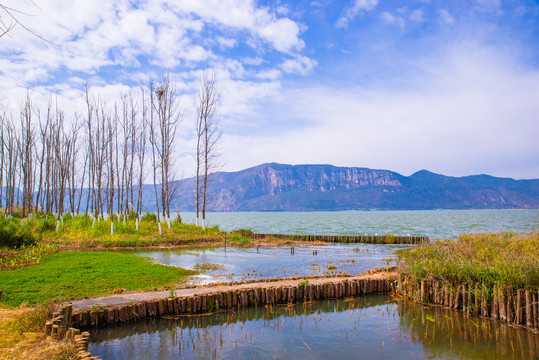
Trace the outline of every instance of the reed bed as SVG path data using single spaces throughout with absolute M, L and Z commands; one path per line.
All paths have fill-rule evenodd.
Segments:
M 480 283 L 487 287 L 498 286 L 535 291 L 539 290 L 539 232 L 533 232 L 526 234 L 522 234 L 507 232 L 462 235 L 455 241 L 442 241 L 421 244 L 414 247 L 397 251 L 398 259 L 398 271 L 416 281 L 431 279 L 449 283 Z

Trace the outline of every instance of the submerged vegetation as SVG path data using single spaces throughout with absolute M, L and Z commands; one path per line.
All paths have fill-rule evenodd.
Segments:
M 497 233 L 461 235 L 457 241 L 441 241 L 420 245 L 410 248 L 397 251 L 398 259 L 398 271 L 403 274 L 409 276 L 414 280 L 433 278 L 451 283 L 479 283 L 485 286 L 497 285 L 517 289 L 539 290 L 539 232 L 524 234 L 503 232 Z

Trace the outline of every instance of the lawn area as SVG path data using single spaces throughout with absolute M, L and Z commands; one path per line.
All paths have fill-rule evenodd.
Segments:
M 502 232 L 500 233 L 478 234 L 461 235 L 457 241 L 441 241 L 417 245 L 415 247 L 398 251 L 398 271 L 402 274 L 408 276 L 417 281 L 428 278 L 432 278 L 449 283 L 479 283 L 490 288 L 494 285 L 516 289 L 539 290 L 539 232 L 524 234 Z
M 47 255 L 40 264 L 16 269 L 0 271 L 0 288 L 4 291 L 0 303 L 12 307 L 18 306 L 26 302 L 31 305 L 51 301 L 59 301 L 85 297 L 106 295 L 126 291 L 148 290 L 168 288 L 186 281 L 188 276 L 195 272 L 180 268 L 155 264 L 149 259 L 124 252 L 64 252 Z

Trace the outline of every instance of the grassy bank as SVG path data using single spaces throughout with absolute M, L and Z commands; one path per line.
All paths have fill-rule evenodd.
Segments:
M 15 309 L 0 307 L 0 359 L 7 360 L 17 360 L 21 359 L 30 360 L 41 360 L 46 359 L 63 360 L 76 359 L 75 349 L 70 345 L 63 342 L 58 342 L 44 336 L 43 328 L 46 318 L 51 312 L 53 308 L 51 304 L 46 304 L 33 309 L 23 307 Z
M 245 246 L 254 242 L 250 237 L 240 232 L 224 233 L 216 227 L 201 228 L 192 224 L 184 224 L 179 221 L 170 221 L 170 229 L 167 222 L 161 222 L 161 234 L 154 214 L 145 214 L 137 226 L 136 220 L 119 221 L 115 220 L 112 225 L 110 220 L 97 220 L 85 215 L 72 217 L 69 213 L 65 215 L 58 225 L 55 217 L 51 215 L 35 214 L 30 218 L 22 220 L 16 217 L 8 219 L 0 218 L 0 269 L 11 269 L 40 263 L 44 256 L 51 253 L 68 250 L 81 250 L 154 247 L 202 246 L 213 246 L 223 244 L 226 238 L 228 245 Z M 114 230 L 111 235 L 111 224 Z
M 398 251 L 398 270 L 401 274 L 409 276 L 414 280 L 432 278 L 451 283 L 478 283 L 488 286 L 495 285 L 517 289 L 539 290 L 539 233 L 521 234 L 503 232 L 500 233 L 461 235 L 457 241 L 440 241 L 432 243 L 419 245 L 415 247 Z
M 127 291 L 146 290 L 168 288 L 186 281 L 187 277 L 195 272 L 180 268 L 155 264 L 149 259 L 122 252 L 64 252 L 49 255 L 38 265 L 8 270 L 1 270 L 0 275 L 0 289 L 5 290 L 0 303 L 9 306 L 18 306 L 24 303 L 33 304 L 94 296 L 107 295 Z
M 220 241 L 225 235 L 216 227 L 210 227 L 203 229 L 192 224 L 184 224 L 177 220 L 170 222 L 170 229 L 167 222 L 161 222 L 162 233 L 159 233 L 159 224 L 154 214 L 145 214 L 139 222 L 138 227 L 134 218 L 118 221 L 115 216 L 111 235 L 111 221 L 107 219 L 94 220 L 91 216 L 84 215 L 72 216 L 66 213 L 60 222 L 51 214 L 36 214 L 30 218 L 22 220 L 18 218 L 0 219 L 0 235 L 5 232 L 6 236 L 0 236 L 0 246 L 13 246 L 17 247 L 23 244 L 30 245 L 37 243 L 47 243 L 75 247 L 132 247 L 153 246 L 180 240 L 187 243 L 200 240 L 213 241 Z

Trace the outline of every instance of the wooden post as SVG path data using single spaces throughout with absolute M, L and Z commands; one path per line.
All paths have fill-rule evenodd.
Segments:
M 533 299 L 532 292 L 526 289 L 525 293 L 526 305 L 525 304 L 526 316 L 526 325 L 531 328 L 533 327 Z
M 467 297 L 467 314 L 471 314 L 473 309 L 474 303 L 474 285 L 469 284 L 471 285 L 468 286 Z
M 433 288 L 433 293 L 434 303 L 439 304 L 439 294 L 440 288 L 439 283 L 438 281 L 434 281 Z
M 505 291 L 506 290 L 499 286 L 498 291 L 498 300 L 499 318 L 504 321 L 507 321 L 507 309 L 506 302 Z
M 533 295 L 533 301 L 534 307 L 533 305 L 534 311 L 533 309 L 534 317 L 534 327 L 537 329 L 539 329 L 539 292 L 535 292 L 534 290 Z
M 517 324 L 521 324 L 525 323 L 525 316 L 524 312 L 525 308 L 525 294 L 524 290 L 520 289 L 517 292 L 515 308 L 516 314 L 516 322 Z
M 454 298 L 453 307 L 456 309 L 458 309 L 461 303 L 462 291 L 463 286 L 462 285 L 458 285 L 457 288 Z
M 507 301 L 506 305 L 507 309 L 506 311 L 507 321 L 510 322 L 515 322 L 515 317 L 516 319 L 514 312 L 514 307 L 512 290 L 510 288 L 509 291 L 507 295 Z
M 498 294 L 498 288 L 495 284 L 493 287 L 492 293 L 491 306 L 491 317 L 495 318 L 493 319 L 498 319 L 499 317 L 499 310 L 498 303 L 499 305 Z

